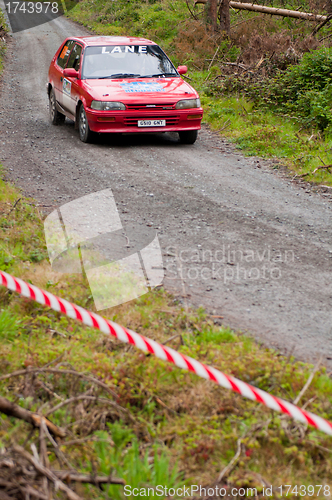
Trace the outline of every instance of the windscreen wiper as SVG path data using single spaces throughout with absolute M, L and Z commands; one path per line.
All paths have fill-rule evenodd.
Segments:
M 125 73 L 118 73 L 112 75 L 100 77 L 97 79 L 109 79 L 126 78 L 132 78 L 141 76 L 139 74 Z
M 139 77 L 142 78 L 149 78 L 166 77 L 172 77 L 179 76 L 175 73 L 157 73 L 159 74 L 145 75 Z

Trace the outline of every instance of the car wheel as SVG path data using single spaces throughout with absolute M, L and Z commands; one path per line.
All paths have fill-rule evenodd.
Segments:
M 80 140 L 83 142 L 87 143 L 92 141 L 93 133 L 90 129 L 89 127 L 87 118 L 85 110 L 83 105 L 82 103 L 79 110 L 78 119 L 78 125 Z
M 58 125 L 64 123 L 65 119 L 65 115 L 64 115 L 57 110 L 56 105 L 56 100 L 54 92 L 52 88 L 49 95 L 49 105 L 50 119 L 52 124 L 54 125 Z
M 194 144 L 196 140 L 198 135 L 198 131 L 196 130 L 191 130 L 189 131 L 185 131 L 179 132 L 179 134 L 180 142 L 184 144 Z

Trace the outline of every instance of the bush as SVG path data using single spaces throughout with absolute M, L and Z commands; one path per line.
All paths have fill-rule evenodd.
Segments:
M 256 105 L 266 107 L 274 111 L 291 116 L 295 116 L 307 127 L 317 127 L 323 131 L 332 124 L 332 115 L 331 111 L 332 101 L 332 92 L 331 88 L 332 72 L 332 49 L 326 48 L 321 48 L 310 53 L 306 53 L 299 64 L 295 66 L 288 67 L 286 71 L 277 73 L 279 74 L 273 79 L 266 79 L 258 85 L 248 86 L 247 91 L 251 98 L 255 101 Z

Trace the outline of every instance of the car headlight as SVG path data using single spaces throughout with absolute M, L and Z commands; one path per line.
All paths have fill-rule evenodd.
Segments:
M 178 101 L 175 107 L 175 109 L 185 109 L 198 108 L 201 106 L 200 99 L 198 98 L 196 99 L 190 99 L 182 100 Z
M 91 106 L 92 109 L 97 110 L 125 110 L 126 108 L 124 104 L 120 102 L 94 101 L 92 101 Z

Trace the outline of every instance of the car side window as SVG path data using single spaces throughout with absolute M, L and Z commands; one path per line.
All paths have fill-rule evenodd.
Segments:
M 68 40 L 64 45 L 61 50 L 57 60 L 57 64 L 63 69 L 65 68 L 67 62 L 73 46 L 75 42 L 71 40 Z
M 70 54 L 66 68 L 73 68 L 77 71 L 79 70 L 82 50 L 82 46 L 78 44 L 75 44 Z

